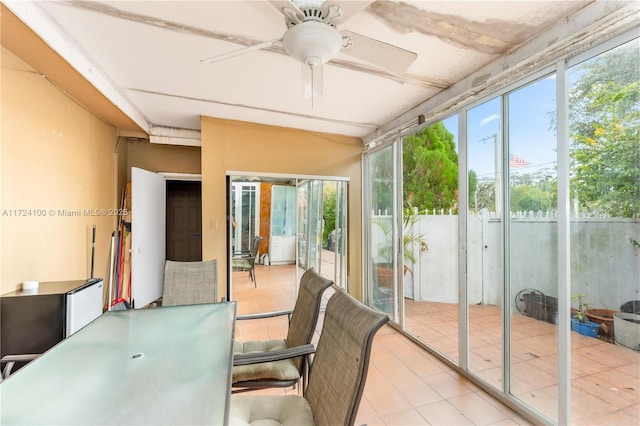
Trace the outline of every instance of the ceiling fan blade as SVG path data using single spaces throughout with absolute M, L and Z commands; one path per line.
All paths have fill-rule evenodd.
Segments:
M 283 38 L 279 38 L 275 39 L 261 43 L 259 43 L 239 49 L 215 56 L 200 60 L 201 63 L 214 63 L 241 55 L 247 53 L 254 51 L 263 49 L 269 47 L 278 42 Z
M 385 68 L 393 72 L 400 73 L 404 73 L 411 65 L 417 57 L 416 53 L 355 33 L 348 31 L 339 31 L 343 37 L 348 37 L 351 41 L 350 45 L 343 48 L 340 52 L 368 62 L 377 66 Z
M 357 13 L 366 8 L 374 1 L 363 1 L 359 0 L 355 1 L 344 1 L 346 0 L 339 1 L 327 0 L 322 4 L 321 9 L 325 17 L 329 13 L 332 6 L 339 6 L 342 10 L 342 16 L 340 19 L 336 19 L 334 23 L 343 23 Z
M 298 17 L 298 20 L 302 20 L 304 17 L 304 15 L 295 4 L 288 0 L 269 0 L 270 2 L 279 12 L 288 17 L 291 17 L 290 13 Z

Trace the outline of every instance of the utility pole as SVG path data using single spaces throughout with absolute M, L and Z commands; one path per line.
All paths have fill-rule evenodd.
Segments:
M 481 139 L 478 141 L 484 143 L 489 140 L 493 140 L 494 146 L 494 171 L 495 176 L 494 179 L 494 193 L 495 203 L 494 208 L 497 215 L 500 215 L 501 211 L 502 203 L 501 189 L 502 185 L 501 174 L 501 163 L 502 159 L 501 152 L 501 147 L 499 143 L 498 137 L 498 133 L 494 133 L 494 134 Z

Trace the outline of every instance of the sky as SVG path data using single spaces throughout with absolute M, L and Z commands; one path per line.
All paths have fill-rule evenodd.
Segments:
M 550 130 L 555 109 L 555 77 L 549 77 L 521 88 L 509 94 L 509 118 L 510 152 L 530 163 L 530 165 L 511 170 L 515 172 L 528 173 L 533 172 L 542 167 L 554 168 L 556 160 L 556 140 L 555 131 Z M 495 158 L 494 135 L 500 135 L 500 126 L 502 121 L 500 115 L 500 97 L 488 101 L 469 110 L 467 120 L 469 147 L 469 168 L 477 172 L 478 178 L 495 176 Z M 444 125 L 453 135 L 458 145 L 458 118 L 455 116 L 443 121 Z

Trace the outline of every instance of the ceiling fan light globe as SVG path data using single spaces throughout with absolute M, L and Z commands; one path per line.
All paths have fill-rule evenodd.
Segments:
M 342 37 L 338 31 L 333 27 L 326 24 L 312 21 L 307 21 L 290 27 L 283 36 L 282 42 L 286 52 L 300 62 L 312 66 L 324 64 L 335 56 L 342 46 Z

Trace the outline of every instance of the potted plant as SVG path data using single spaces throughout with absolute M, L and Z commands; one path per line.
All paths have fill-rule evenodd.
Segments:
M 585 302 L 586 295 L 582 293 L 577 293 L 572 296 L 573 300 L 576 301 L 578 305 L 571 321 L 571 330 L 580 333 L 578 334 L 596 338 L 600 327 L 600 324 L 590 321 L 587 316 L 586 311 L 591 308 L 590 304 Z
M 378 287 L 385 287 L 392 288 L 393 280 L 393 228 L 391 218 L 374 218 L 373 223 L 377 225 L 382 231 L 384 235 L 384 244 L 378 251 L 378 255 L 384 260 L 375 263 L 377 277 L 378 279 Z M 414 225 L 419 221 L 419 213 L 418 209 L 409 204 L 404 210 L 403 219 L 403 242 L 404 264 L 404 274 L 412 271 L 408 264 L 414 265 L 417 261 L 415 254 L 414 248 L 418 247 L 420 251 L 427 251 L 428 247 L 422 235 L 414 230 Z
M 616 311 L 604 308 L 591 308 L 586 310 L 585 314 L 590 321 L 600 324 L 599 334 L 603 337 L 613 342 L 614 336 L 614 315 Z

